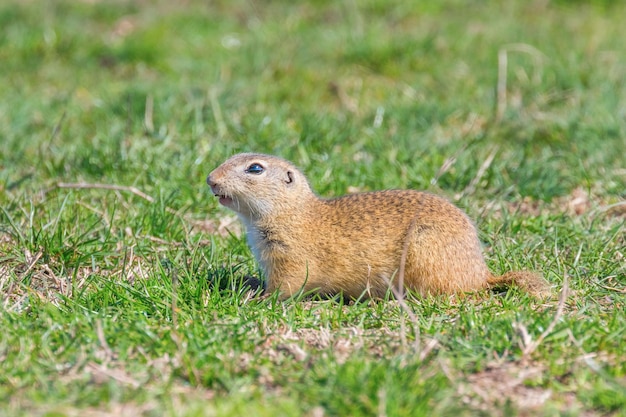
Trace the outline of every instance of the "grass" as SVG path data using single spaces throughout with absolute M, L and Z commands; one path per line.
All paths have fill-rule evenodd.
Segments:
M 379 0 L 334 2 L 150 2 L 59 0 L 45 3 L 9 1 L 0 6 L 0 274 L 0 414 L 14 416 L 199 415 L 519 415 L 624 416 L 626 408 L 626 287 L 624 209 L 626 170 L 624 5 L 605 1 L 404 2 Z M 540 302 L 514 289 L 502 294 L 479 294 L 462 299 L 407 299 L 406 307 L 392 300 L 345 305 L 332 301 L 256 299 L 238 284 L 245 275 L 259 275 L 236 220 L 218 205 L 204 183 L 208 171 L 239 150 L 275 153 L 300 165 L 320 195 L 335 196 L 351 191 L 390 188 L 422 188 L 451 198 L 477 221 L 491 270 L 539 269 L 559 292 L 567 275 L 570 289 L 564 302 Z

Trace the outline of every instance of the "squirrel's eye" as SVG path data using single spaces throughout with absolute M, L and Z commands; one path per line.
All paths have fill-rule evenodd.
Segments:
M 264 173 L 264 167 L 258 163 L 253 163 L 246 168 L 245 172 L 250 174 L 254 174 L 257 175 L 262 173 L 263 171 Z

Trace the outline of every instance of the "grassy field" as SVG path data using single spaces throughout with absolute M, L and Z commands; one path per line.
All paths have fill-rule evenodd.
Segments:
M 363 0 L 295 2 L 285 1 L 7 1 L 0 8 L 0 415 L 15 416 L 419 416 L 476 415 L 493 416 L 626 416 L 626 4 L 608 1 L 445 1 Z M 243 276 L 260 274 L 234 216 L 218 205 L 205 183 L 205 176 L 228 156 L 241 151 L 272 153 L 292 160 L 307 173 L 316 192 L 329 197 L 359 190 L 415 187 L 444 195 L 466 210 L 477 222 L 490 268 L 497 274 L 512 269 L 538 269 L 554 285 L 555 299 L 540 302 L 515 289 L 466 297 L 375 301 L 345 306 L 335 301 L 258 299 L 239 285 Z

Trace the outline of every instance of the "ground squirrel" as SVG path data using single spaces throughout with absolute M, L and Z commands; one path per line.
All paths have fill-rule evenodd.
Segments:
M 327 297 L 339 294 L 354 299 L 361 297 L 383 298 L 394 284 L 396 290 L 408 289 L 424 295 L 463 293 L 498 286 L 515 284 L 535 295 L 543 296 L 549 294 L 549 286 L 541 276 L 532 272 L 508 272 L 501 276 L 493 276 L 486 266 L 475 226 L 461 210 L 445 199 L 429 193 L 411 190 L 394 190 L 359 193 L 332 199 L 319 198 L 312 190 L 305 175 L 290 162 L 271 155 L 244 153 L 233 156 L 209 174 L 207 183 L 222 205 L 235 211 L 246 227 L 248 243 L 266 278 L 266 291 L 271 293 L 278 290 L 283 298 L 302 292 L 316 292 Z

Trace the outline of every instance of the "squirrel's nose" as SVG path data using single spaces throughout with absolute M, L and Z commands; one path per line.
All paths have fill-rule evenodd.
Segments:
M 211 175 L 208 175 L 206 179 L 206 183 L 211 187 L 214 187 L 216 185 L 215 181 L 212 180 Z

